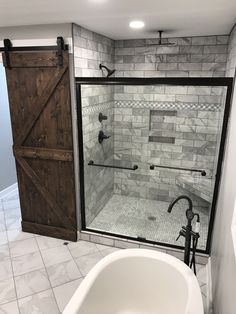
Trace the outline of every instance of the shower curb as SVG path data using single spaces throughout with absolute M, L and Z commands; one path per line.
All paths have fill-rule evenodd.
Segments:
M 103 235 L 94 232 L 82 231 L 78 231 L 78 241 L 82 240 L 90 242 L 109 246 L 123 249 L 126 248 L 141 248 L 152 249 L 169 254 L 183 261 L 184 257 L 184 250 L 178 249 L 171 249 L 173 248 L 158 245 L 150 244 L 146 244 L 140 241 L 138 241 L 122 239 L 118 237 Z M 203 265 L 207 265 L 209 259 L 209 255 L 201 253 L 196 253 L 196 263 L 199 264 Z

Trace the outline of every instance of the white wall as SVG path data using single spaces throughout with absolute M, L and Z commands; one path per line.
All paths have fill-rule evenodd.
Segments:
M 11 129 L 10 116 L 8 98 L 6 82 L 5 74 L 5 70 L 2 64 L 0 62 L 0 191 L 17 182 L 16 175 L 15 163 L 12 151 L 12 133 Z
M 236 106 L 236 85 L 234 91 L 232 107 L 226 149 L 224 164 L 216 214 L 213 236 L 211 259 L 212 282 L 214 314 L 236 314 L 236 261 L 231 232 L 232 217 L 234 208 L 234 204 L 236 196 L 236 186 L 235 182 L 236 178 Z M 229 47 L 229 53 L 226 76 L 234 76 L 236 63 L 236 25 L 231 33 Z
M 3 47 L 3 39 L 9 38 L 14 46 L 33 46 L 56 45 L 56 39 L 58 36 L 62 36 L 66 44 L 69 44 L 70 49 L 72 52 L 72 24 L 68 23 L 66 24 L 37 25 L 14 27 L 0 27 L 0 47 Z M 0 191 L 6 187 L 16 182 L 15 164 L 12 152 L 12 137 L 10 123 L 10 118 L 8 106 L 8 102 L 7 89 L 5 79 L 5 71 L 2 62 L 2 57 L 0 52 Z
M 63 24 L 38 25 L 23 26 L 15 27 L 0 27 L 0 47 L 3 47 L 3 39 L 7 38 L 11 40 L 13 46 L 34 46 L 39 45 L 37 46 L 50 45 L 56 45 L 56 39 L 58 36 L 62 36 L 66 44 L 69 44 L 70 50 L 72 47 L 72 24 L 68 23 Z M 1 61 L 1 53 L 0 55 L 0 63 Z

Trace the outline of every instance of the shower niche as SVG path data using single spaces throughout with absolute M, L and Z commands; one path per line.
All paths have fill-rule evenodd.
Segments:
M 77 92 L 80 147 L 80 165 L 82 230 L 110 235 L 173 247 L 183 248 L 184 242 L 183 237 L 176 241 L 180 229 L 186 222 L 185 212 L 187 205 L 184 199 L 176 205 L 171 215 L 166 211 L 172 199 L 184 194 L 192 199 L 194 211 L 200 215 L 201 224 L 198 248 L 199 252 L 209 252 L 212 229 L 217 198 L 230 103 L 231 89 L 231 80 L 226 78 L 160 78 L 154 79 L 128 78 L 76 78 Z M 99 142 L 98 134 L 104 134 L 107 138 Z M 101 115 L 106 118 L 101 120 Z

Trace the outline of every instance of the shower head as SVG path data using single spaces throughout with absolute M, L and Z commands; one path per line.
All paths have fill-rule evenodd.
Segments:
M 107 77 L 110 77 L 116 70 L 115 69 L 111 70 L 107 67 L 104 65 L 100 64 L 99 67 L 102 71 L 103 68 L 106 69 L 107 73 Z

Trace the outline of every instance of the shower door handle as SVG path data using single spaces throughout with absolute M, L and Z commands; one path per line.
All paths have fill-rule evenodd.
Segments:
M 202 176 L 206 176 L 206 172 L 207 171 L 198 169 L 186 168 L 178 167 L 164 166 L 151 164 L 150 166 L 150 170 L 154 170 L 155 167 L 160 168 L 168 169 L 177 170 L 188 171 L 193 172 L 197 172 L 201 173 Z
M 111 165 L 97 164 L 93 162 L 95 161 L 91 160 L 88 163 L 89 166 L 94 166 L 101 167 L 110 168 L 119 169 L 128 170 L 132 170 L 134 171 L 138 169 L 138 165 L 134 165 L 133 167 L 129 167 L 115 166 Z

